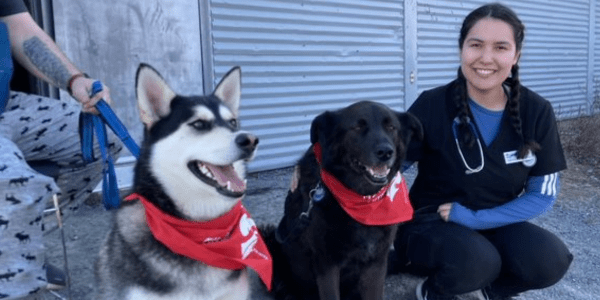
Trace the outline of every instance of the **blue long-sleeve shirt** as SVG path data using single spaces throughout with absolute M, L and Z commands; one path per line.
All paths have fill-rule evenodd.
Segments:
M 541 176 L 530 176 L 527 180 L 524 192 L 519 196 L 511 201 L 499 206 L 475 211 L 468 208 L 454 201 L 448 220 L 476 230 L 489 229 L 532 219 L 550 210 L 554 203 L 560 188 L 559 172 Z M 476 123 L 484 143 L 488 146 L 495 139 L 499 131 L 503 113 L 502 111 L 490 111 L 479 105 L 473 101 L 470 101 L 471 110 Z M 409 168 L 412 162 L 406 162 L 403 166 L 403 171 Z
M 474 211 L 467 208 L 458 203 L 453 203 L 450 214 L 449 221 L 461 224 L 467 227 L 478 230 L 494 228 L 518 222 L 530 220 L 550 210 L 554 203 L 560 188 L 559 173 L 554 173 L 543 176 L 535 176 L 529 177 L 523 194 L 515 199 L 502 205 L 493 208 Z

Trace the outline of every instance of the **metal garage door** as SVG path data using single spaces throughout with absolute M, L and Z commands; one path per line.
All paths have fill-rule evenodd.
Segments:
M 527 27 L 520 72 L 522 83 L 551 101 L 558 115 L 566 115 L 585 110 L 588 80 L 588 50 L 590 18 L 590 2 L 586 0 L 568 1 L 528 0 L 530 1 L 502 1 L 507 5 L 514 9 Z M 455 78 L 459 62 L 459 58 L 457 41 L 462 20 L 473 9 L 488 2 L 486 1 L 418 1 L 418 92 L 444 84 Z
M 241 116 L 242 127 L 257 134 L 261 140 L 255 161 L 250 165 L 250 170 L 262 170 L 293 165 L 309 144 L 309 129 L 311 120 L 321 111 L 342 107 L 359 100 L 376 100 L 403 111 L 403 1 L 362 1 L 358 0 L 296 1 L 277 1 L 213 0 L 201 7 L 204 32 L 203 40 L 205 59 L 205 75 L 213 76 L 204 80 L 214 85 L 231 66 L 238 65 L 242 66 L 243 96 Z
M 592 76 L 593 85 L 594 87 L 591 94 L 593 100 L 591 100 L 594 105 L 594 112 L 600 113 L 600 1 L 596 0 L 592 0 L 595 5 L 593 11 L 595 19 L 595 34 L 593 38 L 593 44 L 594 54 L 593 58 L 594 64 L 593 63 L 594 69 Z
M 458 39 L 460 27 L 463 19 L 471 10 L 481 5 L 483 1 L 418 1 L 417 15 L 418 33 L 417 45 L 418 57 L 418 87 L 419 93 L 425 90 L 446 84 L 455 78 L 458 67 L 460 63 L 458 45 Z
M 588 45 L 589 41 L 590 8 L 588 0 L 555 1 L 542 0 L 536 1 L 512 1 L 508 2 L 517 12 L 526 26 L 526 35 L 521 66 L 521 74 L 523 83 L 527 86 L 552 102 L 558 117 L 566 117 L 587 109 L 587 77 L 589 65 L 588 56 L 589 50 Z

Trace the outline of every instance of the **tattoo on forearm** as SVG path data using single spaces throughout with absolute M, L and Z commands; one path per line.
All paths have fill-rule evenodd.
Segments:
M 55 85 L 61 88 L 66 88 L 70 75 L 67 69 L 61 60 L 37 37 L 32 37 L 23 43 L 24 51 L 25 55 L 30 59 L 34 66 L 38 68 L 42 73 L 52 80 Z

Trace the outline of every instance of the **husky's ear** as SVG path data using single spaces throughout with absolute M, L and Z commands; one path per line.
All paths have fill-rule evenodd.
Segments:
M 233 113 L 237 115 L 239 107 L 241 96 L 241 68 L 237 66 L 231 69 L 222 79 L 217 86 L 213 94 L 226 104 L 232 111 Z
M 136 76 L 136 93 L 141 121 L 145 124 L 146 128 L 150 128 L 156 121 L 170 113 L 170 104 L 176 95 L 156 70 L 149 65 L 142 63 L 138 68 Z

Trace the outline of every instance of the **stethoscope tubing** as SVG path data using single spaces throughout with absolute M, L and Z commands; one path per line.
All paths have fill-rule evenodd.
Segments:
M 464 155 L 461 149 L 460 144 L 458 140 L 458 131 L 457 127 L 460 122 L 459 118 L 457 116 L 453 121 L 452 129 L 454 137 L 455 142 L 460 156 L 467 170 L 465 170 L 465 174 L 469 175 L 480 172 L 484 168 L 485 162 L 483 150 L 479 136 L 476 129 L 474 125 L 471 121 L 469 117 L 467 117 L 467 121 L 469 126 L 469 130 L 475 135 L 479 150 L 481 163 L 478 167 L 473 168 L 469 166 L 465 159 Z

